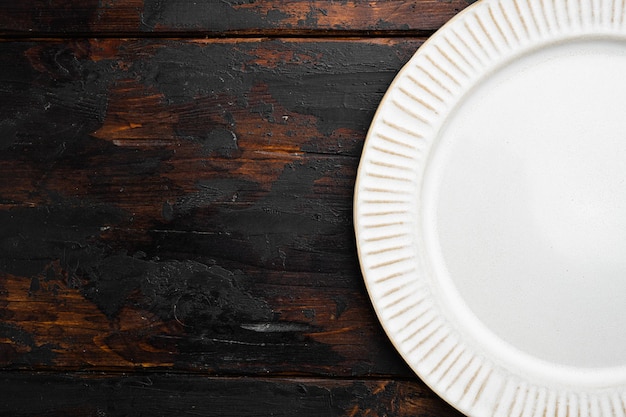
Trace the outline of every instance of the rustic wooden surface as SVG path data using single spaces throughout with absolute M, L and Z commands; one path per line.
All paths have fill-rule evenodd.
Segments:
M 71 35 L 96 34 L 115 36 L 131 34 L 174 34 L 195 37 L 202 33 L 214 35 L 246 35 L 273 34 L 277 35 L 300 34 L 323 36 L 330 31 L 361 34 L 365 31 L 394 33 L 400 31 L 429 33 L 435 30 L 474 0 L 282 0 L 278 1 L 260 0 L 95 0 L 25 0 L 21 1 L 1 0 L 0 5 L 0 34 L 31 36 L 35 33 Z
M 352 192 L 363 141 L 375 109 L 396 73 L 431 32 L 471 2 L 463 0 L 366 1 L 109 1 L 31 0 L 20 2 L 0 1 L 0 404 L 0 415 L 91 415 L 96 416 L 153 415 L 451 416 L 457 414 L 415 377 L 389 343 L 372 310 L 359 270 L 352 225 Z

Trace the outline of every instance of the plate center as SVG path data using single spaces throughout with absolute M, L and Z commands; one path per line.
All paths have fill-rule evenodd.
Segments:
M 432 191 L 425 198 L 426 227 L 431 227 L 432 246 L 447 276 L 475 316 L 499 338 L 527 354 L 559 364 L 588 368 L 626 365 L 626 76 L 626 44 L 604 39 L 557 44 L 530 54 L 499 70 L 471 91 L 451 116 L 442 130 L 427 171 L 426 187 Z

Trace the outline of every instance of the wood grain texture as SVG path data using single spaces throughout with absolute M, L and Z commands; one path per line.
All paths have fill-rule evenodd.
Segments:
M 461 416 L 419 382 L 383 380 L 340 380 L 280 378 L 211 378 L 188 375 L 160 374 L 125 376 L 106 376 L 69 374 L 62 376 L 47 374 L 18 374 L 0 373 L 0 415 L 16 417 L 37 415 L 42 416 L 177 416 L 181 415 L 254 417 L 267 416 L 347 416 L 396 417 Z
M 27 0 L 20 2 L 0 1 L 0 416 L 123 416 L 127 415 L 286 416 L 459 416 L 413 375 L 390 344 L 372 311 L 359 269 L 352 225 L 352 192 L 363 141 L 374 112 L 395 74 L 429 35 L 474 0 L 325 1 Z
M 359 271 L 352 225 L 352 193 L 363 140 L 374 110 L 396 72 L 420 45 L 421 39 L 230 41 L 87 40 L 1 43 L 0 50 L 0 225 L 0 366 L 6 369 L 122 370 L 140 368 L 196 370 L 235 374 L 299 374 L 341 376 L 378 375 L 412 375 L 385 338 L 372 311 Z
M 371 0 L 284 0 L 280 1 L 248 0 L 199 1 L 183 0 L 162 1 L 158 0 L 48 0 L 25 0 L 20 2 L 0 1 L 0 34 L 7 35 L 59 34 L 86 33 L 111 34 L 154 33 L 183 34 L 187 36 L 194 33 L 219 34 L 270 34 L 279 35 L 289 33 L 309 34 L 316 31 L 350 32 L 361 31 L 408 31 L 427 33 L 435 30 L 457 13 L 476 0 L 397 0 L 393 1 Z

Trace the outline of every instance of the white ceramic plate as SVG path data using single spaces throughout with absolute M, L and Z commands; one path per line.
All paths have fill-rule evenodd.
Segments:
M 545 417 L 626 416 L 626 0 L 482 0 L 462 12 L 422 46 L 393 82 L 379 108 L 368 135 L 360 165 L 355 195 L 355 226 L 362 271 L 377 315 L 395 346 L 414 371 L 443 398 L 469 416 Z

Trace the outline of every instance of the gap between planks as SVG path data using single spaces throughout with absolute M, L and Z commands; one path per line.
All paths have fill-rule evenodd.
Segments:
M 424 40 L 434 34 L 436 31 L 412 30 L 371 30 L 345 31 L 337 30 L 305 31 L 275 30 L 273 31 L 238 31 L 217 33 L 197 31 L 177 32 L 103 32 L 99 31 L 57 32 L 6 32 L 0 31 L 0 42 L 24 41 L 51 42 L 73 39 L 95 38 L 102 39 L 144 39 L 177 40 L 207 40 L 232 42 L 237 41 L 283 39 L 337 40 L 341 41 L 380 38 L 413 38 L 417 40 Z

